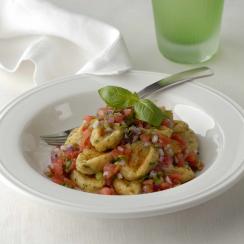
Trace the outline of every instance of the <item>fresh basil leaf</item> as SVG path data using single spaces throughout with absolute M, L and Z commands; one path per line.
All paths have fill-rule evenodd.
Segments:
M 137 118 L 150 124 L 154 126 L 159 126 L 163 120 L 163 119 L 168 118 L 167 114 L 162 111 L 151 101 L 147 99 L 141 99 L 134 104 L 134 108 L 136 115 Z
M 129 107 L 135 104 L 139 99 L 138 95 L 135 93 L 133 93 L 126 89 L 121 87 L 111 86 L 106 86 L 98 90 L 99 94 L 101 97 L 106 103 L 108 105 L 114 108 L 124 108 Z

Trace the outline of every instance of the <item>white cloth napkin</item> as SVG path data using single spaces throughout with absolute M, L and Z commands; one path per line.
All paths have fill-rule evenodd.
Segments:
M 35 64 L 34 81 L 38 84 L 55 78 L 72 74 L 86 73 L 90 74 L 101 75 L 119 74 L 130 69 L 130 63 L 128 53 L 126 47 L 119 31 L 115 28 L 107 24 L 83 15 L 78 14 L 58 7 L 45 0 L 0 0 L 0 67 L 5 70 L 10 72 L 14 72 L 23 60 L 30 60 Z

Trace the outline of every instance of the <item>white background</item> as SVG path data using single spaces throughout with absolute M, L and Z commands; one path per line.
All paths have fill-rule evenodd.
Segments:
M 0 185 L 0 244 L 20 244 L 29 243 L 33 244 L 52 243 L 81 244 L 112 243 L 120 244 L 129 243 L 156 243 L 163 243 L 174 244 L 178 243 L 197 244 L 211 243 L 216 244 L 225 244 L 229 243 L 238 244 L 244 243 L 244 178 L 239 183 L 222 195 L 200 206 L 173 214 L 150 218 L 131 220 L 113 220 L 89 219 L 66 212 L 61 212 L 33 202 L 3 185 Z M 130 53 L 134 69 L 172 73 L 192 66 L 176 64 L 163 58 L 158 51 L 156 44 L 151 5 L 151 0 L 58 0 L 52 1 L 59 5 L 64 6 L 72 10 L 92 16 L 111 24 L 121 30 Z M 225 2 L 220 49 L 218 54 L 206 64 L 215 70 L 215 77 L 206 79 L 203 82 L 225 93 L 244 107 L 244 0 L 229 0 Z M 0 71 L 0 107 L 17 95 L 33 86 L 32 81 L 33 65 L 28 62 L 24 62 L 16 73 L 12 74 Z

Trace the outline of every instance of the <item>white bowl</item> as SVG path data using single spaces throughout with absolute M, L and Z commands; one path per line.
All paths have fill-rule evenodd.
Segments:
M 136 92 L 148 84 L 157 80 L 164 75 L 158 73 L 134 71 L 120 76 L 109 77 L 73 76 L 37 87 L 18 97 L 4 108 L 0 114 L 0 173 L 7 183 L 26 194 L 54 206 L 76 211 L 84 214 L 104 217 L 119 218 L 127 218 L 158 215 L 181 210 L 204 202 L 227 189 L 239 180 L 244 170 L 244 152 L 243 148 L 244 142 L 244 113 L 238 105 L 222 94 L 211 89 L 195 83 L 187 83 L 168 90 L 154 94 L 151 98 L 158 104 L 172 109 L 177 117 L 187 122 L 194 131 L 198 134 L 200 142 L 200 155 L 205 165 L 204 169 L 194 180 L 172 189 L 154 193 L 131 196 L 109 196 L 87 193 L 62 187 L 52 182 L 43 175 L 44 170 L 49 162 L 50 148 L 40 141 L 40 135 L 51 133 L 79 125 L 83 115 L 94 113 L 103 103 L 97 93 L 98 88 L 108 84 L 112 84 L 125 87 Z

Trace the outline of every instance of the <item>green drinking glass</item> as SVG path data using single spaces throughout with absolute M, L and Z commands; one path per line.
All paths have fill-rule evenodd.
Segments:
M 160 52 L 169 59 L 181 63 L 201 63 L 211 58 L 218 50 L 222 11 L 223 11 L 224 0 L 152 0 L 156 31 L 157 41 Z

